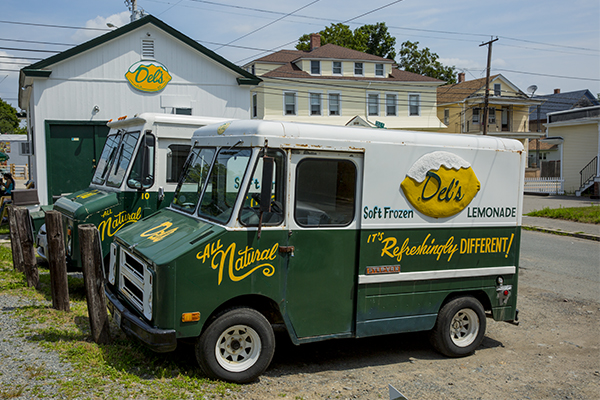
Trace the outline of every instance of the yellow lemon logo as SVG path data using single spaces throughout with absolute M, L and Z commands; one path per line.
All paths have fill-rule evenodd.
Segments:
M 131 66 L 125 76 L 128 81 L 135 89 L 146 92 L 157 92 L 163 90 L 172 78 L 165 66 L 160 63 L 152 61 L 140 61 Z
M 220 135 L 222 135 L 230 125 L 232 123 L 225 123 L 218 127 L 217 132 Z
M 406 177 L 401 184 L 401 188 L 408 200 L 415 209 L 425 215 L 436 218 L 446 218 L 458 213 L 468 206 L 480 189 L 480 183 L 470 164 L 459 156 L 445 151 L 438 151 L 422 156 L 409 170 Z

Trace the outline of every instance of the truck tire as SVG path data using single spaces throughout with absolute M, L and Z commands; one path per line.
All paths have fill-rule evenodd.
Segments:
M 483 307 L 479 301 L 473 297 L 468 296 L 453 299 L 442 307 L 438 314 L 435 326 L 430 333 L 430 340 L 434 348 L 441 353 L 449 357 L 461 357 L 469 355 L 473 353 L 483 340 L 486 328 L 486 319 Z
M 247 383 L 255 380 L 264 372 L 271 362 L 275 348 L 275 339 L 272 327 L 266 318 L 254 309 L 246 308 L 236 308 L 225 312 L 216 318 L 206 329 L 198 339 L 195 348 L 195 352 L 198 363 L 203 371 L 208 377 L 236 383 Z

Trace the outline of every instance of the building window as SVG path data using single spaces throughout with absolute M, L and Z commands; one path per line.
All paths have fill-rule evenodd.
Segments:
M 409 116 L 419 116 L 420 114 L 420 94 L 409 94 Z
M 371 116 L 375 116 L 379 115 L 379 95 L 377 94 L 368 94 L 368 115 Z
M 361 62 L 355 62 L 354 65 L 354 75 L 364 75 L 363 70 L 363 63 Z
M 317 61 L 313 60 L 309 63 L 311 63 L 311 74 L 315 75 L 319 75 L 321 74 L 320 61 Z
M 258 104 L 257 93 L 253 93 L 252 96 L 252 118 L 257 118 L 258 116 Z
M 329 111 L 329 115 L 334 115 L 338 116 L 341 115 L 340 108 L 340 94 L 336 93 L 331 93 L 330 92 L 328 101 Z
M 489 124 L 496 124 L 496 109 L 494 108 L 489 108 L 488 115 L 489 113 L 488 118 Z
M 384 75 L 384 65 L 382 64 L 375 64 L 375 75 L 383 77 Z
M 250 73 L 251 72 L 253 74 L 257 73 L 256 72 L 255 68 L 255 64 L 252 64 L 251 69 Z
M 480 121 L 480 108 L 474 108 L 473 110 L 473 114 L 472 121 L 474 124 L 478 124 Z
M 450 110 L 448 109 L 444 109 L 444 123 L 445 125 L 449 125 L 449 118 Z
M 192 109 L 190 108 L 174 108 L 173 113 L 179 115 L 192 115 Z
M 335 75 L 342 75 L 342 62 L 338 61 L 335 61 L 332 63 L 333 65 L 332 69 L 333 67 L 332 73 Z
M 501 96 L 501 84 L 494 84 L 494 96 Z
M 310 115 L 321 115 L 321 94 L 319 93 L 310 93 Z
M 386 115 L 389 116 L 396 116 L 397 114 L 397 96 L 394 94 L 386 94 Z
M 296 93 L 292 92 L 285 92 L 284 95 L 284 114 L 287 115 L 296 115 Z

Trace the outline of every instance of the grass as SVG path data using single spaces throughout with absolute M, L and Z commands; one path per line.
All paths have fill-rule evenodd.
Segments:
M 25 393 L 41 395 L 43 386 L 54 384 L 59 394 L 68 399 L 115 399 L 132 398 L 165 400 L 176 399 L 210 399 L 234 396 L 239 389 L 238 385 L 209 380 L 202 375 L 196 363 L 193 346 L 180 345 L 175 352 L 162 354 L 154 353 L 133 340 L 128 338 L 115 326 L 111 324 L 111 344 L 97 345 L 91 338 L 83 279 L 69 276 L 70 313 L 51 309 L 50 280 L 47 270 L 40 269 L 40 284 L 38 289 L 29 288 L 23 275 L 13 270 L 11 249 L 0 245 L 0 294 L 8 294 L 32 300 L 32 305 L 18 308 L 14 313 L 21 322 L 21 333 L 25 339 L 34 342 L 47 349 L 55 351 L 63 360 L 72 366 L 66 377 L 53 376 L 44 366 L 23 366 L 23 371 L 30 384 L 25 387 L 0 387 L 0 400 L 18 397 Z
M 528 216 L 560 219 L 572 221 L 596 224 L 600 224 L 600 206 L 595 206 L 593 205 L 588 207 L 579 207 L 565 208 L 551 209 L 547 207 L 541 210 L 533 211 L 527 214 Z

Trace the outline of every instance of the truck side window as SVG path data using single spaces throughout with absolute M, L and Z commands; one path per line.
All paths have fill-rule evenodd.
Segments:
M 284 218 L 285 190 L 284 184 L 285 180 L 285 155 L 282 151 L 273 149 L 268 149 L 267 156 L 274 158 L 274 166 L 273 181 L 271 184 L 271 212 L 267 212 L 263 213 L 262 225 L 268 226 L 281 224 Z M 257 226 L 259 222 L 260 212 L 260 206 L 263 200 L 261 199 L 262 175 L 262 167 L 263 159 L 261 156 L 258 160 L 248 188 L 240 214 L 240 221 L 243 225 L 250 226 Z
M 120 145 L 117 149 L 114 160 L 114 168 L 113 166 L 107 179 L 107 186 L 120 187 L 122 183 L 131 160 L 133 159 L 134 152 L 139 136 L 139 132 L 129 133 L 124 135 Z
M 168 147 L 169 151 L 167 162 L 167 182 L 173 183 L 177 183 L 180 175 L 182 171 L 186 160 L 189 154 L 191 147 L 190 145 L 173 144 Z
M 295 219 L 298 225 L 306 227 L 327 226 L 346 226 L 354 220 L 356 194 L 356 186 L 357 172 L 354 163 L 348 160 L 320 159 L 305 159 L 298 164 L 296 174 L 295 213 Z
M 140 145 L 132 168 L 127 181 L 128 186 L 135 189 L 146 189 L 151 187 L 154 183 L 155 147 L 155 137 L 148 133 L 143 137 L 143 141 Z
M 190 213 L 194 211 L 197 205 L 208 176 L 215 152 L 215 148 L 195 148 L 190 155 L 189 162 L 186 169 L 182 173 L 181 179 L 175 193 L 172 205 L 175 208 Z

